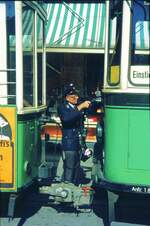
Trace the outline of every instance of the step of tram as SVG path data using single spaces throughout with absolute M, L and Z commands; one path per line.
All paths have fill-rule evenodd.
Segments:
M 144 225 L 142 224 L 143 225 L 139 224 L 125 223 L 122 222 L 113 222 L 112 221 L 111 226 L 146 226 L 148 225 Z

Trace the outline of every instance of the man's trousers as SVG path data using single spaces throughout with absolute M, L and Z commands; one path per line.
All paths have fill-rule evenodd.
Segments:
M 77 179 L 77 175 L 80 165 L 80 159 L 79 152 L 77 151 L 64 151 L 64 181 L 69 182 L 75 184 L 76 184 Z

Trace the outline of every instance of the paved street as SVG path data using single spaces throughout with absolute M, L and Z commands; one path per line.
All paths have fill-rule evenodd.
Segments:
M 99 195 L 95 197 L 93 208 L 92 212 L 86 213 L 77 213 L 73 207 L 66 206 L 62 205 L 58 205 L 47 202 L 47 196 L 40 195 L 33 193 L 27 195 L 24 201 L 20 200 L 17 204 L 17 206 L 15 214 L 15 218 L 11 221 L 6 217 L 6 213 L 1 214 L 0 222 L 0 226 L 107 226 L 105 221 L 106 217 L 106 211 L 105 192 L 101 191 Z M 146 197 L 142 200 L 136 200 L 134 203 L 131 199 L 131 197 L 127 198 L 120 200 L 116 206 L 117 215 L 116 216 L 116 220 L 118 223 L 112 221 L 111 226 L 141 226 L 150 225 L 149 209 L 149 203 Z M 137 202 L 140 201 L 140 204 Z M 130 200 L 131 202 L 129 206 Z
M 60 212 L 54 208 L 53 208 L 47 206 L 43 207 L 42 207 L 34 213 L 34 210 L 30 208 L 31 209 L 26 210 L 26 214 L 21 218 L 22 217 L 17 217 L 12 221 L 8 222 L 8 218 L 1 218 L 0 221 L 0 226 L 103 226 L 103 222 L 102 219 L 95 215 L 93 212 L 89 213 L 81 213 L 77 215 L 76 213 L 72 212 Z
M 105 190 L 97 188 L 94 198 L 92 206 L 92 211 L 88 213 L 77 213 L 74 208 L 66 205 L 57 205 L 49 201 L 47 195 L 43 195 L 32 191 L 27 193 L 24 198 L 17 201 L 15 214 L 15 218 L 11 221 L 5 216 L 7 216 L 6 211 L 1 214 L 0 222 L 0 226 L 107 226 L 106 222 L 107 210 L 107 195 Z M 150 219 L 149 215 L 150 209 L 150 198 L 143 196 L 135 195 L 137 196 L 128 195 L 124 195 L 121 197 L 119 197 L 115 206 L 116 214 L 116 220 L 118 223 L 112 221 L 111 226 L 141 226 L 150 225 Z M 86 173 L 85 177 L 86 179 L 90 178 L 90 171 L 86 169 L 85 173 Z M 59 170 L 58 176 L 61 177 L 62 170 Z M 62 163 L 61 161 L 58 168 L 62 169 Z M 89 161 L 89 169 L 91 165 L 91 160 L 87 160 Z M 82 163 L 82 164 L 84 168 L 84 163 Z M 122 223 L 126 221 L 128 223 Z

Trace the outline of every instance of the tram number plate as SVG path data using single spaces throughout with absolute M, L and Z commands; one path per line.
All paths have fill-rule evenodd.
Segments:
M 7 184 L 12 183 L 13 177 L 13 149 L 9 141 L 1 140 L 0 141 L 0 183 L 3 184 Z
M 150 187 L 143 187 L 137 186 L 133 186 L 131 189 L 132 192 L 141 193 L 146 193 L 150 194 Z

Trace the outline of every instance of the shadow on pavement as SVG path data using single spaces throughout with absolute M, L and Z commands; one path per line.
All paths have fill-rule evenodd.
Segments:
M 121 193 L 116 203 L 115 204 L 115 221 L 118 222 L 122 222 L 131 224 L 150 225 L 150 214 L 149 216 L 150 210 L 150 195 L 133 194 L 125 193 Z M 107 193 L 104 189 L 98 188 L 96 188 L 96 194 L 93 201 L 93 210 L 95 214 L 99 217 L 103 219 L 104 226 L 108 226 L 107 219 L 108 210 L 107 205 Z
M 116 210 L 116 219 L 117 221 L 121 221 L 129 223 L 146 225 L 150 225 L 150 214 L 149 216 L 150 210 L 150 195 L 134 194 L 121 194 L 115 206 Z
M 107 226 L 108 225 L 107 220 L 107 212 L 108 214 L 107 207 L 107 194 L 106 190 L 103 189 L 98 187 L 95 187 L 95 193 L 92 206 L 93 210 L 93 211 L 95 214 L 97 216 L 103 220 L 103 222 L 104 226 Z

